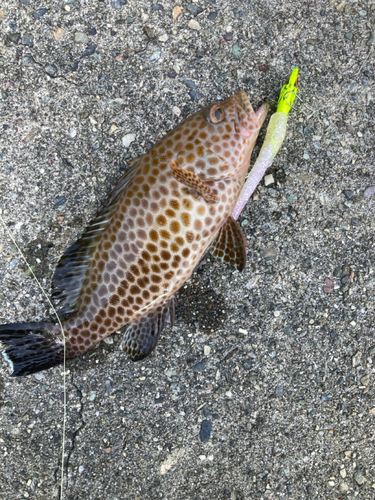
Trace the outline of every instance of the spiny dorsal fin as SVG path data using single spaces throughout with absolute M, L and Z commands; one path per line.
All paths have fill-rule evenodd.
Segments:
M 219 201 L 219 199 L 208 185 L 194 173 L 178 166 L 176 162 L 172 159 L 171 166 L 173 175 L 175 179 L 189 188 L 193 189 L 199 193 L 208 203 L 214 203 Z
M 56 269 L 52 284 L 52 296 L 62 307 L 61 314 L 68 314 L 74 312 L 77 308 L 79 296 L 95 249 L 110 221 L 127 186 L 134 175 L 139 165 L 141 158 L 131 164 L 130 168 L 121 178 L 107 200 L 106 204 L 96 218 L 92 220 L 86 230 L 77 241 L 66 250 L 60 259 Z
M 138 361 L 143 359 L 151 353 L 155 347 L 166 322 L 170 322 L 173 327 L 174 322 L 176 298 L 173 296 L 164 303 L 160 305 L 154 310 L 129 325 L 121 344 L 121 349 L 129 356 L 132 361 Z
M 229 216 L 227 220 L 218 233 L 211 245 L 210 251 L 217 259 L 234 267 L 241 272 L 245 268 L 246 262 L 246 251 L 247 243 L 241 228 L 233 217 Z

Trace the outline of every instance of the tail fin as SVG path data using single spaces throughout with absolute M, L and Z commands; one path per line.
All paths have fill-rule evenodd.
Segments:
M 5 358 L 10 364 L 13 370 L 12 376 L 22 376 L 31 374 L 57 365 L 63 362 L 64 356 L 64 349 L 63 344 L 56 336 L 60 331 L 60 327 L 51 323 L 43 323 L 36 323 L 10 324 L 0 326 L 0 344 Z

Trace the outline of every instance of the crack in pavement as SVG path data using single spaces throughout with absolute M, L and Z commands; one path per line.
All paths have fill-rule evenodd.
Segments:
M 69 432 L 65 428 L 65 439 L 64 462 L 63 466 L 64 470 L 64 476 L 63 487 L 67 488 L 68 484 L 68 480 L 69 474 L 68 475 L 69 462 L 76 447 L 76 441 L 77 437 L 82 430 L 86 426 L 86 422 L 83 418 L 83 410 L 84 406 L 82 393 L 78 386 L 74 383 L 72 374 L 70 382 L 72 387 L 76 389 L 76 393 L 79 398 L 79 407 L 76 411 L 79 417 L 81 424 L 75 431 Z M 60 484 L 61 470 L 61 455 L 60 453 L 59 462 L 54 474 L 56 483 Z M 58 498 L 61 500 L 62 496 L 59 488 Z M 67 445 L 68 438 L 71 442 L 71 445 Z M 67 411 L 69 408 L 67 405 Z

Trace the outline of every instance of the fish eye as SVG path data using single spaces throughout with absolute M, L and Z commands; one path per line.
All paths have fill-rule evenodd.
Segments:
M 223 119 L 223 113 L 222 108 L 217 108 L 215 111 L 215 118 L 220 121 Z
M 218 105 L 213 105 L 210 111 L 210 121 L 213 123 L 218 123 L 222 121 L 223 120 L 225 115 L 222 107 Z

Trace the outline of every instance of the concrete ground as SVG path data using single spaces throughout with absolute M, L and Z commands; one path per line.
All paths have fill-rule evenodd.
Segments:
M 375 185 L 374 152 L 374 37 L 375 1 L 299 1 L 163 0 L 60 0 L 4 0 L 0 6 L 0 206 L 5 220 L 47 291 L 58 259 L 100 208 L 130 159 L 139 156 L 182 119 L 201 107 L 242 88 L 249 93 L 255 108 L 266 100 L 276 101 L 281 86 L 294 67 L 300 67 L 300 93 L 290 117 L 287 138 L 271 170 L 274 182 L 260 186 L 239 219 L 249 244 L 248 265 L 242 275 L 207 258 L 179 293 L 176 325 L 165 329 L 154 353 L 143 362 L 132 364 L 119 349 L 120 334 L 68 365 L 65 499 L 245 500 L 250 499 L 374 499 L 375 493 L 374 423 L 375 295 L 374 197 L 367 188 Z M 61 468 L 63 391 L 61 367 L 20 379 L 10 378 L 7 363 L 0 361 L 0 498 L 5 500 L 58 498 Z M 51 315 L 45 300 L 2 226 L 0 230 L 0 323 L 37 321 Z

